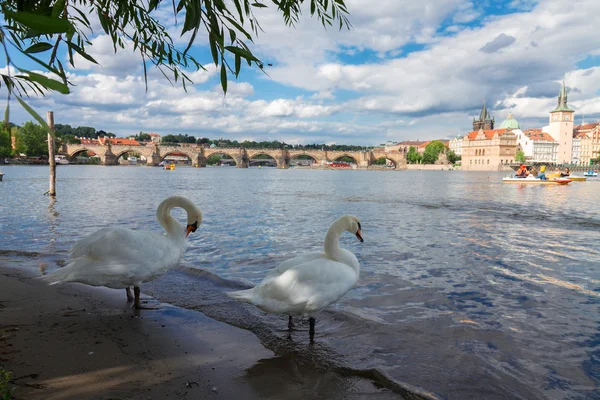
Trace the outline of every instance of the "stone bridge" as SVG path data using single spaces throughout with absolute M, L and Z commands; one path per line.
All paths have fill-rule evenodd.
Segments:
M 213 148 L 206 148 L 194 144 L 168 145 L 149 144 L 139 146 L 113 145 L 108 142 L 104 145 L 64 144 L 59 152 L 72 159 L 82 152 L 94 152 L 100 159 L 102 165 L 118 165 L 119 158 L 128 153 L 136 153 L 144 156 L 147 161 L 147 165 L 156 166 L 167 156 L 174 153 L 185 154 L 191 161 L 193 166 L 205 167 L 207 158 L 214 154 L 226 155 L 232 157 L 238 168 L 248 168 L 249 160 L 261 155 L 267 155 L 274 159 L 278 168 L 288 168 L 292 159 L 302 155 L 310 157 L 318 164 L 334 161 L 345 156 L 354 159 L 359 168 L 369 168 L 374 161 L 382 157 L 392 162 L 397 170 L 406 169 L 406 155 L 402 152 L 370 151 L 338 151 L 316 150 L 276 149 Z

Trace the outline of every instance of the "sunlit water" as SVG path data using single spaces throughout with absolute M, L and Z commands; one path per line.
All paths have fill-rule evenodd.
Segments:
M 140 167 L 58 166 L 57 203 L 42 195 L 48 187 L 48 167 L 3 167 L 4 181 L 0 183 L 0 263 L 48 265 L 49 270 L 57 269 L 76 240 L 104 226 L 160 230 L 154 216 L 156 205 L 168 195 L 177 194 L 192 198 L 204 212 L 204 224 L 191 238 L 180 268 L 142 287 L 142 291 L 164 301 L 205 312 L 212 317 L 253 331 L 281 360 L 298 356 L 320 368 L 351 374 L 377 370 L 405 387 L 414 387 L 446 399 L 599 399 L 600 391 L 600 181 L 574 182 L 567 186 L 526 186 L 501 184 L 502 173 L 354 171 L 330 171 L 217 168 L 179 168 L 174 171 Z M 360 217 L 365 242 L 360 244 L 352 234 L 342 237 L 342 245 L 355 253 L 362 265 L 359 283 L 338 303 L 318 316 L 316 344 L 309 348 L 306 322 L 300 321 L 289 339 L 286 317 L 268 316 L 250 306 L 228 299 L 223 292 L 259 282 L 266 272 L 285 259 L 304 252 L 320 250 L 326 229 L 338 216 L 348 213 Z M 173 213 L 182 220 L 183 210 Z

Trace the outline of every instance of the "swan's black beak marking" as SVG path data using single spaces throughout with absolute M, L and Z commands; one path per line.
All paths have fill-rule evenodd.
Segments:
M 361 226 L 359 222 L 358 225 L 358 229 L 356 233 L 356 237 L 358 238 L 361 243 L 364 242 L 364 241 L 361 234 Z
M 186 239 L 190 233 L 196 231 L 198 227 L 198 225 L 197 221 L 192 224 L 187 225 L 186 230 Z

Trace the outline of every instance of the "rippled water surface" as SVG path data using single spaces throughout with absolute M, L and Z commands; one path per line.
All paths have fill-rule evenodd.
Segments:
M 307 324 L 303 322 L 287 341 L 287 317 L 271 316 L 224 297 L 223 291 L 258 283 L 267 271 L 286 259 L 302 252 L 320 250 L 327 227 L 340 215 L 350 213 L 360 217 L 365 241 L 362 245 L 349 233 L 342 238 L 342 245 L 355 253 L 363 266 L 357 287 L 319 316 L 313 363 L 348 374 L 379 372 L 397 382 L 448 399 L 600 399 L 600 181 L 574 182 L 567 186 L 538 186 L 502 185 L 499 173 L 356 171 L 330 171 L 217 168 L 179 168 L 174 171 L 140 167 L 58 166 L 57 202 L 41 195 L 48 189 L 47 167 L 12 166 L 3 168 L 4 182 L 0 182 L 0 262 L 18 263 L 21 258 L 35 259 L 38 264 L 57 269 L 76 240 L 102 227 L 119 225 L 136 229 L 160 230 L 154 216 L 156 205 L 168 195 L 177 194 L 191 198 L 204 210 L 204 224 L 191 238 L 180 268 L 141 288 L 161 300 L 202 311 L 215 318 L 251 330 L 281 357 L 274 365 L 306 350 Z M 183 210 L 173 213 L 183 219 Z

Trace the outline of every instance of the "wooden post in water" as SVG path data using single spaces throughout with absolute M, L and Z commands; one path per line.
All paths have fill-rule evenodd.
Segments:
M 55 149 L 55 142 L 53 136 L 48 132 L 48 153 L 50 170 L 50 174 L 49 189 L 48 194 L 53 197 L 56 196 L 55 184 L 56 180 L 56 172 Z M 53 111 L 47 111 L 47 123 L 50 128 L 54 133 L 54 120 Z

